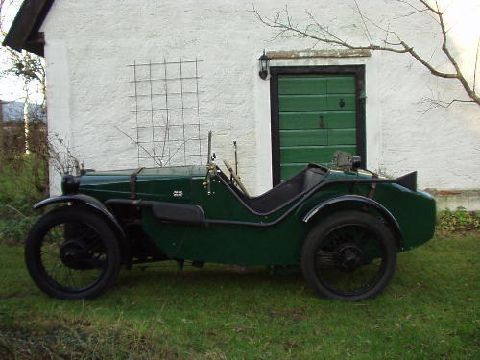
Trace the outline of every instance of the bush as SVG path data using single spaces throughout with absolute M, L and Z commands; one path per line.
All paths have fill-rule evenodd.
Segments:
M 0 243 L 4 243 L 10 245 L 14 245 L 23 244 L 26 235 L 37 219 L 38 218 L 34 216 L 21 219 L 0 219 Z
M 36 200 L 16 199 L 10 203 L 0 202 L 0 243 L 5 243 L 11 245 L 23 243 L 27 233 L 33 224 L 38 218 L 38 215 L 33 209 L 32 205 Z
M 35 155 L 27 155 L 21 154 L 10 158 L 4 157 L 0 158 L 0 203 L 13 204 L 22 208 L 45 196 L 48 186 L 47 164 L 43 159 Z
M 463 207 L 459 207 L 454 211 L 447 209 L 440 212 L 438 218 L 438 229 L 445 231 L 461 231 L 480 230 L 480 217 L 478 213 L 473 211 L 469 211 Z
M 37 214 L 33 209 L 32 205 L 45 197 L 48 189 L 47 164 L 40 157 L 33 155 L 16 154 L 9 157 L 3 156 L 0 160 L 0 242 L 11 244 L 22 242 L 31 226 L 37 218 Z

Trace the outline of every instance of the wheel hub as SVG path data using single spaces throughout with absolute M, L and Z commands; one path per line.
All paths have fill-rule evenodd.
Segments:
M 363 252 L 359 246 L 353 243 L 347 243 L 341 245 L 337 250 L 339 257 L 339 263 L 342 268 L 348 271 L 352 271 L 362 264 L 362 261 L 364 257 Z
M 73 269 L 80 270 L 84 269 L 91 268 L 91 258 L 87 252 L 86 248 L 84 243 L 79 241 L 75 241 L 71 240 L 73 241 L 68 241 L 63 244 L 60 249 L 60 259 L 64 265 Z

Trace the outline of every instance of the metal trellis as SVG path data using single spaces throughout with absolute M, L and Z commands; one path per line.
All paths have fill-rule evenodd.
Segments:
M 153 162 L 153 166 L 168 166 L 198 164 L 202 164 L 206 154 L 203 153 L 202 142 L 207 140 L 202 135 L 202 128 L 200 117 L 199 63 L 203 60 L 187 60 L 169 61 L 165 59 L 161 62 L 135 62 L 128 66 L 132 68 L 133 79 L 131 83 L 133 87 L 133 113 L 135 118 L 134 137 L 137 147 L 138 166 L 147 166 Z

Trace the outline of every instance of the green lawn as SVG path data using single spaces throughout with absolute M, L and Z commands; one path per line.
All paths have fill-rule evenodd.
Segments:
M 480 352 L 480 232 L 463 235 L 440 235 L 426 245 L 414 251 L 400 255 L 396 276 L 384 294 L 372 301 L 349 303 L 320 300 L 315 297 L 299 275 L 271 276 L 264 268 L 245 274 L 233 273 L 224 267 L 208 265 L 203 269 L 188 268 L 180 274 L 174 265 L 155 265 L 143 270 L 123 271 L 117 285 L 104 296 L 94 301 L 67 302 L 50 299 L 39 292 L 28 276 L 23 261 L 23 248 L 16 246 L 0 245 L 0 358 L 37 359 L 64 357 L 92 359 L 99 358 L 214 359 L 404 359 L 408 358 L 431 359 L 479 359 Z

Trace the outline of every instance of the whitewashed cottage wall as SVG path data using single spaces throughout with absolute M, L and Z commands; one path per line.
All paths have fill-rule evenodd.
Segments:
M 184 0 L 170 1 L 102 0 L 65 1 L 57 0 L 54 4 L 41 30 L 45 33 L 48 87 L 49 131 L 67 139 L 77 157 L 83 160 L 87 168 L 104 169 L 133 168 L 137 166 L 136 146 L 114 127 L 129 131 L 134 125 L 131 98 L 131 70 L 126 66 L 134 61 L 156 61 L 199 58 L 203 60 L 200 66 L 201 116 L 204 130 L 214 130 L 214 150 L 220 158 L 233 159 L 232 141 L 236 139 L 239 149 L 239 173 L 253 193 L 260 193 L 272 186 L 270 123 L 270 85 L 258 77 L 258 58 L 263 51 L 300 50 L 311 47 L 313 42 L 303 39 L 272 39 L 275 33 L 258 22 L 250 11 L 252 7 L 252 0 L 204 1 Z M 436 109 L 424 113 L 419 99 L 439 94 L 445 99 L 462 95 L 462 90 L 456 82 L 433 78 L 427 71 L 405 55 L 373 53 L 371 57 L 347 59 L 303 59 L 275 61 L 271 65 L 291 65 L 366 64 L 366 122 L 368 167 L 395 175 L 419 169 L 420 188 L 457 189 L 479 188 L 480 168 L 480 110 L 478 106 L 456 105 L 448 110 Z M 353 2 L 345 0 L 335 2 L 322 0 L 308 1 L 290 0 L 289 12 L 300 22 L 305 20 L 304 9 L 311 9 L 318 19 L 353 42 L 367 41 L 359 19 L 352 9 Z M 462 55 L 462 64 L 472 71 L 472 48 L 476 47 L 477 23 L 480 7 L 475 1 L 462 1 L 460 5 L 451 7 L 451 23 L 456 25 L 451 33 L 452 46 L 455 52 Z M 400 33 L 428 58 L 440 40 L 434 23 L 422 16 L 413 16 L 392 23 L 395 30 Z M 385 19 L 409 12 L 390 1 L 366 0 L 359 2 L 366 13 L 375 20 L 385 24 Z M 260 14 L 271 15 L 284 7 L 284 3 L 272 0 L 253 1 Z M 437 51 L 432 62 L 441 66 L 444 62 Z M 54 180 L 53 189 L 59 185 Z

